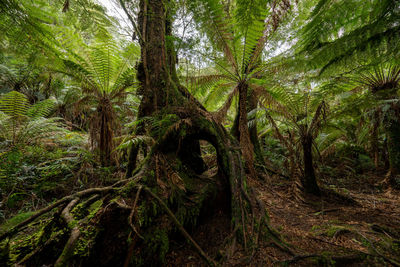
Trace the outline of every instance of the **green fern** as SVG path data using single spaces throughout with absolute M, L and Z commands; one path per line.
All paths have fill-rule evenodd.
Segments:
M 26 112 L 27 116 L 28 116 L 33 119 L 35 119 L 41 117 L 47 117 L 51 115 L 55 108 L 56 102 L 54 99 L 48 99 L 41 101 L 37 102 L 29 108 Z
M 26 96 L 16 91 L 12 91 L 6 94 L 5 94 L 0 97 L 0 110 L 15 120 L 21 120 L 24 116 L 25 118 L 28 108 L 28 100 Z

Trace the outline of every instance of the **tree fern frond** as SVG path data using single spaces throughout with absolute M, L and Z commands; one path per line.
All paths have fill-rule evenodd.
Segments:
M 16 91 L 12 91 L 6 94 L 5 94 L 0 97 L 0 111 L 1 111 L 13 118 L 13 119 L 18 120 L 22 117 L 25 116 L 29 106 L 27 97 L 23 94 L 20 93 Z
M 35 119 L 41 117 L 48 117 L 54 110 L 56 105 L 56 101 L 53 99 L 48 99 L 41 101 L 37 102 L 33 105 L 29 107 L 30 108 L 26 111 L 26 115 L 33 119 Z
M 224 7 L 219 0 L 208 0 L 202 1 L 196 0 L 194 1 L 190 1 L 189 7 L 193 14 L 194 18 L 201 26 L 202 31 L 206 33 L 211 41 L 212 40 L 218 50 L 223 52 L 226 58 L 230 63 L 235 71 L 235 73 L 239 73 L 238 65 L 236 59 L 234 55 L 234 47 L 235 37 L 233 36 L 232 23 L 231 19 L 227 17 L 224 11 Z

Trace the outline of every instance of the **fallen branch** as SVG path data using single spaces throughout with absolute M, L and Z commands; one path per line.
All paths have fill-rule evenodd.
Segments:
M 277 175 L 284 178 L 288 180 L 290 180 L 290 177 L 280 173 L 267 167 L 263 165 L 257 164 L 254 165 L 257 167 L 258 167 L 262 168 L 268 172 L 272 173 L 273 174 Z

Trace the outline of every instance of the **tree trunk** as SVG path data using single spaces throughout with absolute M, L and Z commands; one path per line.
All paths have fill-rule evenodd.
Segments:
M 238 86 L 239 94 L 239 102 L 238 109 L 231 132 L 234 137 L 238 140 L 240 144 L 242 149 L 242 153 L 246 161 L 246 166 L 252 176 L 256 178 L 254 167 L 254 154 L 257 162 L 262 165 L 265 163 L 263 158 L 260 144 L 258 139 L 257 130 L 257 124 L 255 121 L 252 126 L 248 128 L 248 122 L 247 115 L 249 112 L 257 107 L 257 100 L 251 90 L 249 92 L 249 88 L 247 84 L 243 82 Z
M 112 158 L 111 154 L 113 149 L 113 134 L 114 136 L 113 128 L 115 127 L 114 118 L 114 113 L 113 109 L 112 104 L 108 98 L 102 98 L 97 108 L 97 115 L 95 115 L 100 117 L 98 118 L 94 118 L 95 122 L 94 123 L 94 129 L 91 129 L 92 133 L 92 137 L 90 138 L 95 138 L 99 148 L 100 157 L 100 161 L 102 166 L 108 166 L 112 165 Z M 97 136 L 97 131 L 100 133 Z
M 301 141 L 303 150 L 303 155 L 304 171 L 303 176 L 301 180 L 301 184 L 303 188 L 304 192 L 311 194 L 318 195 L 320 195 L 320 190 L 316 181 L 316 177 L 315 175 L 313 163 L 312 148 L 312 142 L 313 140 L 311 135 L 306 135 L 302 137 Z
M 372 125 L 371 139 L 371 150 L 374 162 L 375 168 L 378 168 L 379 166 L 379 145 L 378 138 L 379 118 L 379 114 L 376 110 L 374 113 L 373 126 Z
M 387 185 L 395 187 L 399 187 L 400 185 L 398 180 L 400 173 L 400 125 L 399 120 L 395 117 L 385 118 L 384 125 L 387 139 L 387 143 L 389 163 L 389 170 L 384 181 Z

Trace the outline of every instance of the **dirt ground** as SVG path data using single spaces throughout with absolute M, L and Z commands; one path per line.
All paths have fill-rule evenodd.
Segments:
M 327 189 L 322 197 L 308 197 L 302 200 L 294 197 L 292 182 L 278 177 L 266 178 L 266 181 L 255 181 L 251 183 L 268 210 L 271 226 L 279 232 L 289 248 L 290 252 L 284 250 L 285 244 L 277 244 L 273 242 L 265 242 L 261 243 L 255 255 L 250 259 L 239 249 L 231 259 L 224 262 L 225 266 L 372 266 L 400 266 L 400 191 L 384 191 L 373 185 L 373 180 L 382 179 L 378 176 L 370 175 L 369 180 L 362 183 L 349 181 L 353 188 L 342 188 L 336 184 L 325 185 Z M 218 214 L 202 225 L 192 234 L 194 238 L 207 254 L 218 261 L 222 259 L 225 252 L 224 242 L 229 234 L 230 221 L 226 214 Z M 188 243 L 183 240 L 178 240 L 167 257 L 169 266 L 205 266 L 205 264 Z

